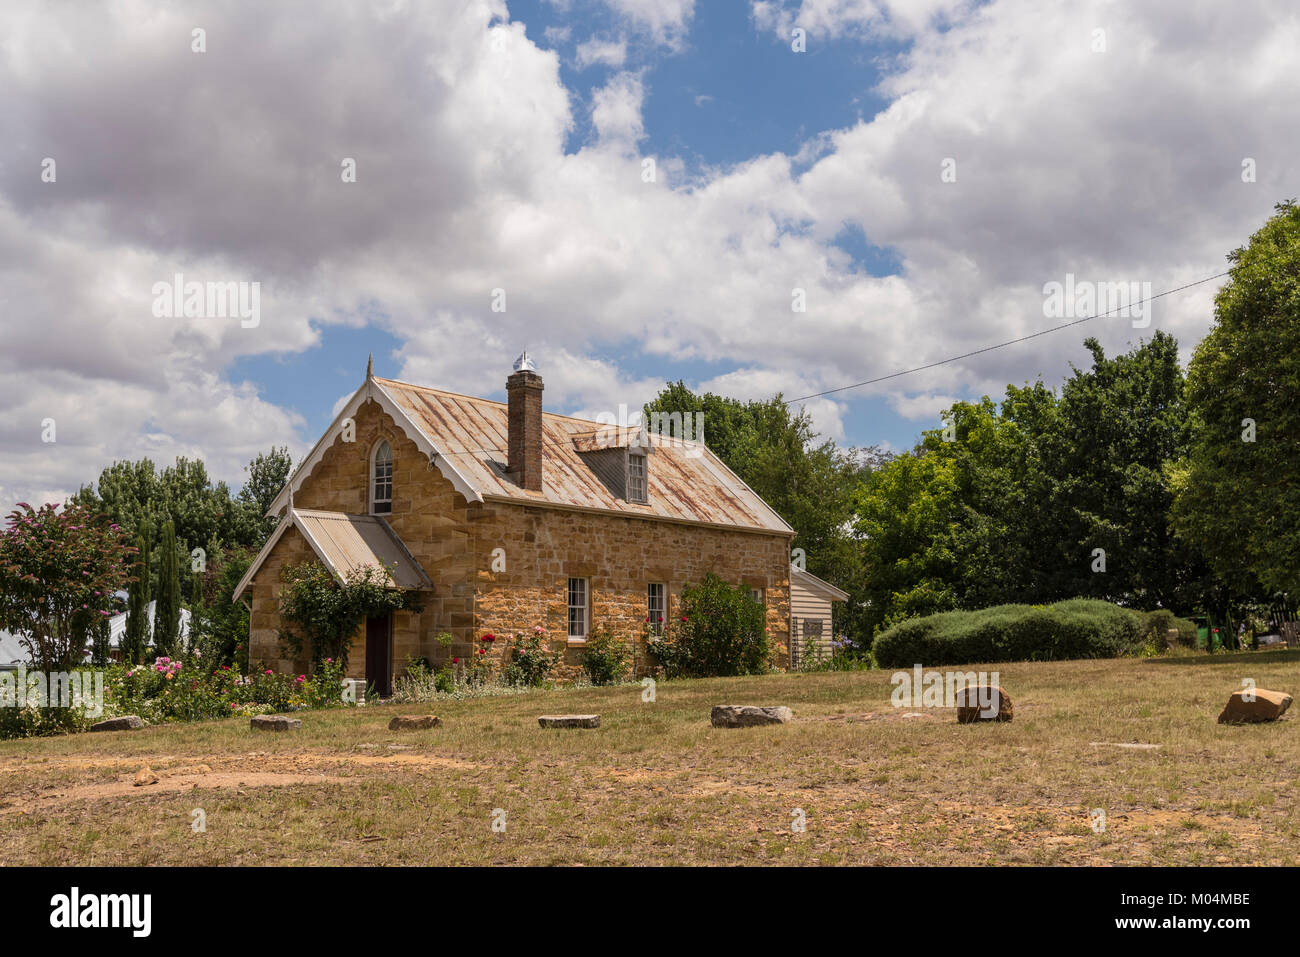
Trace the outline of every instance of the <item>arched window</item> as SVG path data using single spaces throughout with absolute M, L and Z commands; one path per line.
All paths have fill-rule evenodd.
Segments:
M 381 440 L 375 447 L 372 458 L 371 506 L 370 510 L 372 514 L 391 514 L 392 506 L 393 478 L 393 454 L 390 444 L 385 440 Z

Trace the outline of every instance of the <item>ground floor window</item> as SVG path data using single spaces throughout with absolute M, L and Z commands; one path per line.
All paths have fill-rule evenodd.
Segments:
M 650 583 L 648 587 L 647 606 L 647 617 L 651 633 L 657 634 L 662 633 L 663 627 L 667 612 L 666 603 L 666 586 L 662 583 Z
M 568 582 L 568 637 L 572 639 L 585 640 L 588 634 L 590 605 L 589 586 L 587 579 L 579 578 L 570 578 Z
M 760 604 L 764 604 L 764 590 L 760 588 L 750 588 L 750 595 L 751 599 Z

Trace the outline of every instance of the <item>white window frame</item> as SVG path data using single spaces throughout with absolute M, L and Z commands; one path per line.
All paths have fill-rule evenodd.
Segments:
M 591 613 L 591 595 L 590 578 L 568 578 L 566 585 L 566 597 L 568 640 L 569 644 L 585 644 L 590 631 Z M 581 614 L 579 622 L 582 634 L 574 635 L 575 618 L 574 613 L 575 609 L 581 609 Z M 582 604 L 574 604 L 575 590 L 575 583 L 581 584 L 579 590 Z
M 660 582 L 650 582 L 647 586 L 647 615 L 651 633 L 662 634 L 667 617 L 667 584 Z M 658 589 L 658 598 L 659 606 L 656 613 L 654 589 Z
M 380 438 L 372 448 L 367 483 L 368 487 L 369 513 L 373 515 L 390 515 L 392 511 L 395 456 L 391 443 L 385 438 Z M 389 451 L 387 484 L 388 498 L 377 498 L 378 484 L 376 471 L 380 449 L 386 445 Z M 379 506 L 388 506 L 383 509 Z
M 625 467 L 626 483 L 626 497 L 629 502 L 648 504 L 648 455 L 643 452 L 636 451 L 629 449 L 627 453 L 627 459 Z M 634 487 L 634 478 L 633 471 L 634 463 L 640 471 L 639 480 L 639 488 Z
M 761 605 L 765 605 L 765 588 L 750 587 L 749 592 L 751 599 Z

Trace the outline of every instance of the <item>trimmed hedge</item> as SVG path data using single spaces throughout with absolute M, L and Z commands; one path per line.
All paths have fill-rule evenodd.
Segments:
M 951 611 L 903 621 L 876 636 L 871 649 L 879 667 L 896 668 L 920 664 L 932 666 L 990 662 L 1033 661 L 1115 657 L 1139 651 L 1146 636 L 1142 618 L 1132 611 L 1101 600 L 1073 599 L 1046 605 L 1008 604 L 975 611 Z

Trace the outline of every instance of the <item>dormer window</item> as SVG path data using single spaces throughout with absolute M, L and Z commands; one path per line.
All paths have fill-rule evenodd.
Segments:
M 371 506 L 370 510 L 372 514 L 390 514 L 392 509 L 393 475 L 393 454 L 390 444 L 385 440 L 381 440 L 375 447 L 372 458 Z
M 628 501 L 636 503 L 648 503 L 647 457 L 643 451 L 629 450 L 627 457 L 626 482 L 627 486 L 626 495 Z

